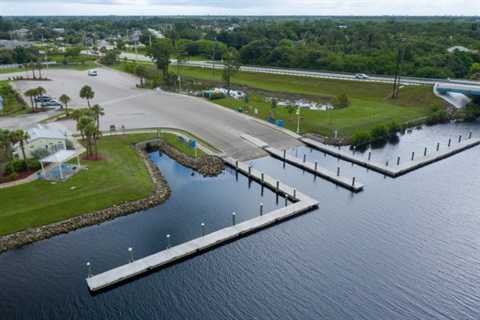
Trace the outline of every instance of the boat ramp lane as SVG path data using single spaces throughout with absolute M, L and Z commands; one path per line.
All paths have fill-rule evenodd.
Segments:
M 400 164 L 400 158 L 397 158 L 397 166 L 388 166 L 388 161 L 384 164 L 369 160 L 361 156 L 352 154 L 351 152 L 344 151 L 308 138 L 302 138 L 301 141 L 314 148 L 329 154 L 351 162 L 368 168 L 391 177 L 396 177 L 445 158 L 451 156 L 464 150 L 480 144 L 480 139 L 471 138 L 471 133 L 469 138 L 462 141 L 460 136 L 457 143 L 452 143 L 450 138 L 447 148 L 439 149 L 439 145 L 438 143 L 436 151 L 427 154 L 427 149 L 426 147 L 422 156 L 415 159 L 413 151 L 410 161 Z
M 355 181 L 354 177 L 350 179 L 339 174 L 339 169 L 336 173 L 329 170 L 321 167 L 316 163 L 314 164 L 305 160 L 305 157 L 303 160 L 298 158 L 291 155 L 286 154 L 285 150 L 281 151 L 270 146 L 264 142 L 258 139 L 247 134 L 245 134 L 241 137 L 262 148 L 270 154 L 289 163 L 293 165 L 309 171 L 317 175 L 333 182 L 343 187 L 355 192 L 358 192 L 364 189 L 364 184 Z
M 165 250 L 159 252 L 135 261 L 133 259 L 133 254 L 130 250 L 130 261 L 129 263 L 96 275 L 91 275 L 90 263 L 87 263 L 89 270 L 89 275 L 86 279 L 90 292 L 98 291 L 148 272 L 152 270 L 167 266 L 229 242 L 234 240 L 244 235 L 258 231 L 283 220 L 291 218 L 295 216 L 306 212 L 319 206 L 318 201 L 277 180 L 258 171 L 229 157 L 224 157 L 224 161 L 231 166 L 236 167 L 238 171 L 253 178 L 274 190 L 285 195 L 295 202 L 289 205 L 264 214 L 261 212 L 259 216 L 244 222 L 236 224 L 208 234 L 205 234 L 200 237 L 174 247 L 170 247 L 170 242 Z

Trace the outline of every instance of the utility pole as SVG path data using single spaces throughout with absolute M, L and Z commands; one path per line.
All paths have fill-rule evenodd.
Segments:
M 405 38 L 402 38 L 403 45 L 401 55 L 400 52 L 400 47 L 399 49 L 397 57 L 397 61 L 396 72 L 394 81 L 394 85 L 392 98 L 394 99 L 398 98 L 398 93 L 400 85 L 400 82 L 403 64 L 404 59 L 405 47 Z
M 213 51 L 212 58 L 213 63 L 212 68 L 212 75 L 215 76 L 215 48 L 212 48 L 212 53 Z

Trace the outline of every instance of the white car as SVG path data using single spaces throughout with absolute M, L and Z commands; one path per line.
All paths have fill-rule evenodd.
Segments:
M 368 77 L 367 75 L 362 73 L 359 73 L 355 75 L 355 79 L 365 79 L 365 80 L 369 79 L 369 75 Z
M 88 71 L 88 75 L 91 76 L 97 76 L 97 71 L 95 70 L 90 70 L 92 71 Z

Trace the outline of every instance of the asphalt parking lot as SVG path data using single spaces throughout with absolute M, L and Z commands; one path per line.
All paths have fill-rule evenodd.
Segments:
M 200 137 L 234 158 L 245 161 L 267 155 L 264 151 L 241 138 L 241 134 L 248 134 L 264 141 L 273 147 L 281 149 L 301 145 L 294 134 L 255 120 L 246 115 L 219 106 L 200 98 L 172 93 L 141 89 L 136 89 L 137 78 L 117 71 L 105 68 L 97 68 L 98 76 L 88 76 L 87 71 L 57 70 L 42 70 L 42 75 L 51 81 L 18 81 L 13 84 L 18 91 L 22 93 L 31 88 L 41 86 L 45 88 L 49 96 L 57 99 L 63 94 L 70 96 L 71 101 L 68 105 L 69 109 L 87 107 L 87 101 L 79 97 L 80 89 L 85 85 L 91 86 L 95 94 L 90 104 L 98 104 L 105 109 L 105 115 L 100 118 L 100 129 L 107 132 L 112 124 L 119 128 L 123 126 L 128 129 L 141 128 L 167 127 L 185 129 Z M 49 116 L 52 111 L 42 115 L 0 118 L 0 127 L 6 129 L 28 129 L 36 125 L 41 119 Z M 73 120 L 61 121 L 61 125 L 72 133 L 76 133 L 76 125 Z

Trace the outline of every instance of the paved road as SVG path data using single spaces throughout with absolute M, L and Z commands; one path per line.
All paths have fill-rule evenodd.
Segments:
M 150 90 L 136 89 L 137 78 L 105 68 L 98 68 L 98 77 L 88 76 L 86 71 L 57 70 L 42 70 L 42 75 L 51 79 L 51 81 L 21 81 L 15 82 L 15 86 L 22 93 L 29 89 L 40 85 L 47 90 L 47 94 L 56 98 L 65 93 L 72 98 L 68 108 L 87 107 L 87 102 L 79 97 L 79 92 L 82 86 L 90 85 L 95 93 L 90 105 L 98 104 L 105 109 L 105 116 L 100 118 L 100 129 L 107 132 L 111 124 L 120 127 L 124 125 L 126 129 L 141 128 L 170 127 L 185 129 L 207 141 L 233 158 L 245 161 L 266 155 L 263 150 L 241 138 L 241 134 L 248 134 L 258 138 L 279 149 L 301 145 L 295 134 L 256 120 L 243 114 L 218 106 L 203 99 L 188 96 Z M 25 117 L 1 119 L 0 126 L 6 129 L 29 128 L 39 119 L 29 120 Z M 62 121 L 63 127 L 72 132 L 76 132 L 74 120 Z

